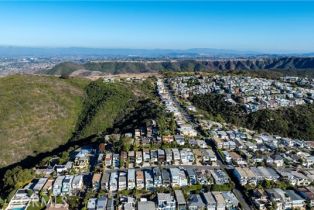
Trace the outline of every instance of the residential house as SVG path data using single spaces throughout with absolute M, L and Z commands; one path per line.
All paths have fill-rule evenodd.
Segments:
M 175 135 L 174 138 L 177 144 L 181 146 L 185 145 L 185 140 L 183 135 Z
M 255 185 L 257 184 L 257 180 L 254 173 L 249 169 L 251 168 L 246 168 L 236 167 L 233 171 L 233 173 L 236 178 L 240 184 L 240 185 L 245 186 L 243 185 L 250 184 Z
M 179 164 L 181 162 L 181 158 L 179 150 L 176 148 L 172 148 L 173 160 L 175 165 Z
M 302 197 L 303 198 L 307 201 L 310 207 L 314 207 L 314 187 L 305 187 L 301 188 L 298 188 L 297 190 L 298 192 Z
M 65 177 L 63 181 L 62 190 L 62 195 L 71 195 L 72 189 L 72 182 L 74 177 L 72 175 L 69 175 L 65 176 Z
M 222 151 L 224 159 L 227 164 L 231 164 L 232 160 L 232 159 L 228 151 Z
M 153 133 L 153 129 L 150 125 L 148 128 L 147 126 L 147 137 L 152 137 Z
M 41 190 L 41 192 L 46 193 L 44 194 L 48 194 L 51 190 L 53 186 L 54 180 L 52 179 L 48 179 L 47 181 Z
M 196 174 L 197 178 L 197 182 L 202 185 L 210 184 L 209 183 L 209 181 L 207 176 L 208 172 L 204 169 L 198 168 L 199 169 L 195 169 Z
M 135 164 L 135 152 L 133 151 L 129 151 L 128 154 L 129 159 L 129 163 L 133 165 Z
M 119 191 L 121 191 L 127 189 L 127 176 L 126 172 L 122 171 L 120 171 L 119 174 Z
M 192 168 L 187 168 L 186 170 L 189 180 L 189 184 L 193 185 L 197 183 L 197 177 L 194 169 Z
M 171 176 L 169 171 L 165 168 L 164 167 L 161 171 L 162 177 L 162 183 L 164 187 L 170 186 L 171 184 Z
M 157 209 L 160 210 L 176 210 L 176 202 L 173 196 L 169 193 L 157 193 Z
M 212 140 L 217 149 L 222 149 L 223 147 L 223 140 L 219 138 L 213 138 L 210 140 Z
M 53 185 L 53 194 L 54 196 L 58 196 L 60 195 L 62 191 L 62 187 L 63 181 L 65 177 L 66 176 L 58 176 L 55 181 Z
M 150 190 L 154 188 L 154 181 L 152 171 L 151 169 L 146 169 L 144 170 L 145 180 L 145 186 L 146 190 Z
M 183 186 L 187 186 L 188 184 L 188 179 L 186 175 L 185 170 L 181 168 L 179 173 L 180 183 L 181 188 Z
M 190 194 L 189 197 L 188 202 L 188 206 L 189 210 L 205 210 L 206 208 L 206 206 L 201 197 L 199 194 Z
M 238 153 L 234 152 L 230 152 L 229 154 L 233 163 L 236 165 L 240 166 L 240 165 L 242 166 L 247 164 L 246 162 Z
M 275 204 L 276 205 L 278 209 L 282 209 L 291 208 L 291 205 L 289 204 L 285 204 L 285 200 L 286 198 L 285 194 L 283 190 L 278 188 L 273 188 L 275 189 L 269 189 L 265 190 L 271 202 Z
M 97 162 L 97 166 L 102 167 L 104 155 L 103 153 L 99 153 L 98 155 Z
M 151 150 L 151 162 L 154 163 L 158 163 L 158 154 L 157 150 Z
M 303 166 L 310 168 L 310 167 L 314 165 L 314 156 L 312 155 L 313 156 L 309 156 L 302 158 L 304 159 Z
M 134 189 L 136 185 L 135 169 L 128 169 L 128 175 L 127 173 L 128 179 L 128 183 L 127 181 L 128 185 L 128 190 Z
M 176 190 L 174 191 L 175 195 L 177 208 L 179 210 L 186 210 L 187 208 L 186 201 L 183 194 L 182 190 Z
M 97 205 L 96 209 L 99 210 L 106 210 L 107 202 L 108 198 L 104 196 L 100 196 L 102 197 L 99 197 L 97 201 Z
M 96 208 L 97 198 L 90 198 L 88 201 L 87 206 L 87 210 L 96 210 Z
M 171 168 L 169 169 L 170 171 L 171 179 L 171 183 L 172 187 L 176 187 L 180 186 L 180 176 L 179 178 L 180 169 L 176 168 Z
M 113 198 L 108 198 L 107 202 L 107 206 L 106 210 L 115 210 L 115 203 Z
M 77 170 L 81 171 L 87 169 L 90 163 L 89 160 L 90 162 L 90 157 L 89 153 L 85 153 L 81 152 L 77 155 L 76 156 L 74 162 L 74 166 L 73 166 L 75 170 Z
M 110 174 L 110 173 L 106 171 L 105 170 L 102 176 L 101 183 L 101 190 L 104 190 L 109 191 Z
M 168 149 L 165 149 L 166 161 L 167 164 L 171 164 L 173 160 L 173 156 L 172 151 L 169 147 Z
M 212 152 L 214 151 L 210 149 L 206 149 L 207 155 L 208 153 L 209 160 L 210 160 L 212 164 L 216 162 L 217 160 L 217 158 L 214 152 Z
M 238 199 L 235 196 L 232 192 L 228 191 L 226 192 L 221 192 L 222 195 L 225 201 L 226 205 L 227 208 L 230 209 L 238 207 L 239 203 Z
M 188 143 L 190 147 L 194 148 L 198 148 L 198 145 L 196 140 L 194 139 L 189 139 Z
M 284 165 L 284 160 L 281 155 L 275 155 L 273 159 L 273 166 L 278 167 L 283 167 Z
M 142 151 L 137 151 L 136 154 L 136 165 L 139 165 L 137 166 L 142 165 L 143 159 Z
M 218 169 L 220 170 L 212 170 L 210 171 L 215 181 L 215 183 L 220 185 L 229 183 L 229 179 L 227 174 L 222 170 Z
M 28 190 L 24 189 L 18 189 L 11 200 L 10 201 L 7 208 L 8 210 L 21 209 L 26 209 L 31 200 L 31 198 L 28 192 Z
M 120 202 L 122 205 L 121 207 L 121 204 L 118 208 L 118 209 L 129 210 L 135 210 L 135 199 L 132 197 L 127 197 L 123 196 L 121 197 L 120 198 Z
M 220 192 L 212 192 L 213 197 L 215 198 L 216 204 L 216 210 L 225 210 L 226 208 L 226 203 L 224 198 Z
M 141 133 L 140 129 L 135 129 L 134 132 L 134 138 L 140 138 L 141 134 Z
M 118 172 L 114 171 L 115 172 L 111 172 L 110 176 L 109 185 L 109 190 L 110 192 L 114 192 L 118 190 Z
M 158 163 L 162 164 L 163 163 L 164 163 L 166 159 L 165 152 L 163 149 L 158 149 Z
M 33 190 L 35 193 L 39 193 L 46 183 L 48 179 L 49 178 L 39 178 L 37 182 L 33 188 Z
M 109 168 L 112 166 L 112 153 L 108 152 L 107 154 L 106 152 L 105 161 L 105 165 L 108 169 Z
M 153 169 L 153 173 L 154 185 L 155 187 L 159 187 L 162 186 L 162 174 L 160 168 L 156 167 L 154 168 Z
M 93 190 L 97 192 L 99 191 L 101 184 L 101 174 L 99 173 L 94 173 L 92 178 L 92 182 Z
M 294 209 L 298 209 L 303 210 L 307 209 L 305 207 L 305 200 L 299 195 L 294 191 L 292 190 L 285 190 L 286 197 L 287 196 L 288 196 L 291 203 L 291 208 Z
M 144 163 L 149 163 L 146 165 L 149 165 L 151 159 L 150 158 L 150 153 L 149 149 L 144 149 L 143 152 L 143 159 Z
M 278 169 L 277 171 L 280 175 L 282 180 L 289 182 L 291 185 L 296 186 L 307 186 L 311 184 L 311 181 L 308 177 L 301 173 L 297 171 L 293 170 L 280 170 Z
M 268 204 L 269 206 L 269 201 L 267 196 L 266 195 L 265 191 L 262 189 L 255 189 L 253 192 L 253 197 L 251 198 L 255 207 L 259 210 L 267 210 Z
M 75 194 L 83 190 L 83 175 L 77 175 L 75 176 L 74 177 L 72 183 L 72 191 L 73 193 L 71 194 Z
M 116 153 L 114 155 L 113 153 L 112 159 L 112 163 L 114 168 L 117 169 L 120 167 L 120 158 L 119 160 L 120 155 Z
M 275 169 L 263 167 L 250 167 L 251 171 L 254 173 L 257 180 L 257 181 L 266 180 L 277 181 L 280 177 L 278 173 L 273 170 Z
M 185 148 L 180 151 L 181 163 L 184 165 L 191 165 L 193 164 L 195 160 L 193 152 L 192 153 L 191 149 L 187 148 Z
M 204 192 L 201 194 L 207 210 L 216 210 L 216 201 L 211 192 L 208 192 L 204 193 Z
M 139 170 L 137 171 L 136 172 L 136 185 L 137 189 L 143 189 L 145 186 L 144 174 L 143 171 Z
M 183 136 L 196 137 L 197 135 L 197 131 L 194 129 L 193 129 L 191 125 L 187 124 L 182 124 L 184 125 L 179 125 L 178 131 L 179 129 L 180 134 L 185 135 Z
M 156 210 L 155 203 L 151 201 L 139 201 L 137 205 L 137 210 Z
M 197 142 L 198 147 L 202 148 L 203 149 L 209 148 L 208 147 L 208 146 L 204 140 L 196 140 Z
M 170 143 L 173 142 L 173 136 L 171 135 L 166 135 L 162 136 L 162 141 L 166 143 Z

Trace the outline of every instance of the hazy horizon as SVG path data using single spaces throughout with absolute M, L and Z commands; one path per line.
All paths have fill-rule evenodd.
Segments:
M 206 1 L 190 2 L 166 1 L 156 2 L 146 1 L 134 2 L 130 1 L 124 2 L 99 1 L 73 2 L 53 2 L 49 1 L 39 2 L 22 2 L 0 2 L 0 25 L 1 29 L 0 40 L 0 46 L 47 48 L 74 48 L 125 49 L 142 49 L 150 50 L 159 49 L 180 50 L 208 48 L 221 50 L 252 51 L 262 53 L 308 53 L 314 51 L 314 27 L 310 27 L 314 21 L 314 1 L 279 1 L 275 2 L 269 1 L 236 1 L 226 2 Z
M 26 46 L 18 45 L 0 45 L 0 48 L 7 48 L 18 49 L 27 49 L 50 50 L 59 50 L 63 49 L 68 50 L 78 50 L 77 52 L 79 52 L 79 50 L 90 50 L 101 51 L 101 50 L 106 51 L 160 51 L 179 52 L 204 51 L 219 52 L 223 53 L 224 52 L 228 53 L 243 54 L 257 54 L 255 55 L 262 54 L 312 54 L 314 53 L 314 49 L 312 50 L 305 51 L 299 50 L 301 51 L 293 50 L 269 50 L 271 51 L 263 50 L 238 50 L 234 49 L 216 48 L 184 48 L 180 49 L 170 48 L 119 48 L 94 47 L 71 46 L 66 47 L 62 46 L 30 46 L 24 45 Z

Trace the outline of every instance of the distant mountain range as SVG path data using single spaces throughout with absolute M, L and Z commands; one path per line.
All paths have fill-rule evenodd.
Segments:
M 153 61 L 113 61 L 93 62 L 88 62 L 84 64 L 78 64 L 70 62 L 65 62 L 57 65 L 53 68 L 43 73 L 54 75 L 60 75 L 64 74 L 69 75 L 81 75 L 79 74 L 87 75 L 97 73 L 101 74 L 112 73 L 110 74 L 129 73 L 158 72 L 161 71 L 208 71 L 212 70 L 221 71 L 246 70 L 299 70 L 297 71 L 306 70 L 314 71 L 314 57 L 265 57 L 267 58 L 249 59 L 214 59 L 203 61 L 205 60 L 188 60 L 160 61 L 159 62 Z
M 28 47 L 0 46 L 0 57 L 20 57 L 24 56 L 45 57 L 87 57 L 106 57 L 110 58 L 117 57 L 142 57 L 147 58 L 172 57 L 176 58 L 185 57 L 232 57 L 246 56 L 281 55 L 285 55 L 314 56 L 314 52 L 312 53 L 301 54 L 295 53 L 284 54 L 284 53 L 277 54 L 267 53 L 269 54 L 252 51 L 248 51 L 226 50 L 222 49 L 200 48 L 188 49 L 184 50 L 176 49 L 116 49 L 94 48 L 82 48 L 78 47 L 66 48 L 50 48 Z

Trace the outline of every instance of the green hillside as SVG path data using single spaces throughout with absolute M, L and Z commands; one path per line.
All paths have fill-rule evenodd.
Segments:
M 206 61 L 188 60 L 164 61 L 160 62 L 144 61 L 115 61 L 93 62 L 88 62 L 84 64 L 77 64 L 69 62 L 60 63 L 51 69 L 42 73 L 46 73 L 52 75 L 69 74 L 77 70 L 85 69 L 85 70 L 116 74 L 121 73 L 132 73 L 155 72 L 189 72 L 212 71 L 224 72 L 233 71 L 254 71 L 260 76 L 260 71 L 264 71 L 263 75 L 270 76 L 274 70 L 277 74 L 290 75 L 295 75 L 313 77 L 314 75 L 314 59 L 310 58 L 284 57 L 282 58 L 266 58 L 261 61 L 259 59 L 237 60 L 210 60 Z
M 148 72 L 171 71 L 192 71 L 199 68 L 195 67 L 196 64 L 192 61 L 183 61 L 179 63 L 165 62 L 131 62 L 109 61 L 104 62 L 89 62 L 81 65 L 69 62 L 61 63 L 57 65 L 51 69 L 43 73 L 51 75 L 69 74 L 77 70 L 83 69 L 91 71 L 97 71 L 107 73 L 117 74 L 122 73 L 139 73 Z M 189 63 L 192 62 L 193 64 Z
M 222 95 L 216 94 L 207 94 L 203 95 L 197 95 L 192 98 L 192 101 L 194 105 L 202 110 L 205 110 L 208 118 L 218 121 L 224 121 L 239 126 L 244 127 L 261 132 L 266 132 L 286 137 L 308 140 L 314 140 L 314 105 L 312 104 L 301 105 L 287 108 L 283 107 L 275 110 L 266 109 L 247 114 L 240 105 L 232 105 L 225 102 Z
M 46 72 L 47 74 L 52 75 L 57 75 L 70 74 L 75 71 L 77 70 L 84 69 L 84 66 L 71 62 L 66 62 L 58 64 L 51 69 Z
M 46 151 L 50 151 L 64 144 L 70 140 L 73 141 L 96 134 L 102 133 L 113 126 L 117 119 L 121 119 L 135 108 L 139 106 L 139 102 L 147 97 L 151 97 L 155 87 L 152 79 L 141 82 L 104 83 L 102 80 L 92 81 L 74 78 L 68 79 L 63 79 L 55 77 L 41 76 L 19 75 L 0 78 L 0 144 L 5 146 L 0 148 L 0 168 L 20 161 L 29 156 L 33 156 Z
M 77 133 L 77 138 L 87 137 L 91 135 L 100 133 L 113 126 L 115 119 L 121 115 L 125 115 L 128 111 L 128 107 L 132 107 L 132 102 L 136 103 L 136 100 L 133 93 L 128 90 L 129 84 L 119 83 L 104 83 L 100 80 L 91 82 L 85 89 L 86 95 L 83 105 L 83 109 L 79 117 L 76 129 Z
M 75 128 L 78 116 L 82 108 L 82 99 L 84 95 L 84 87 L 89 82 L 76 79 L 66 80 L 53 77 L 28 76 L 12 76 L 0 78 L 0 144 L 5 146 L 0 147 L 0 166 L 4 166 L 18 161 L 29 155 L 33 155 L 37 153 L 49 150 L 67 141 L 70 137 Z

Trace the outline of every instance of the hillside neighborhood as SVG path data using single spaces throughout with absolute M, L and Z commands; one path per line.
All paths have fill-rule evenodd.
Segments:
M 313 81 L 306 79 L 301 80 L 297 77 L 283 77 L 281 81 L 267 79 L 238 76 L 215 76 L 213 77 L 206 77 L 202 78 L 190 77 L 179 77 L 172 80 L 172 86 L 178 95 L 184 98 L 187 98 L 196 94 L 205 94 L 210 93 L 225 94 L 225 102 L 233 104 L 239 104 L 243 106 L 246 112 L 254 112 L 263 109 L 275 109 L 281 107 L 289 107 L 297 105 L 301 105 L 306 103 L 313 104 L 314 96 Z M 306 88 L 294 85 L 295 83 L 304 85 L 308 85 L 313 88 Z
M 309 209 L 314 207 L 314 167 L 313 144 L 300 139 L 293 139 L 250 130 L 225 123 L 216 122 L 202 118 L 197 109 L 186 101 L 185 105 L 181 101 L 194 94 L 214 93 L 225 94 L 226 103 L 240 103 L 248 113 L 263 109 L 274 108 L 314 102 L 314 89 L 294 86 L 286 77 L 279 81 L 248 77 L 216 76 L 202 78 L 190 77 L 158 78 L 156 84 L 157 95 L 165 111 L 173 116 L 176 124 L 175 133 L 160 133 L 157 119 L 150 119 L 148 123 L 129 132 L 107 134 L 100 143 L 83 146 L 70 153 L 61 165 L 55 162 L 61 157 L 53 157 L 44 165 L 34 168 L 37 178 L 30 183 L 17 190 L 10 200 L 6 210 L 27 209 L 35 209 L 60 210 L 73 208 L 67 197 L 74 197 L 79 199 L 79 208 L 90 210 L 177 210 L 188 210 L 259 209 Z M 122 144 L 117 146 L 116 141 Z
M 314 210 L 314 0 L 109 0 L 0 0 L 0 210 Z

